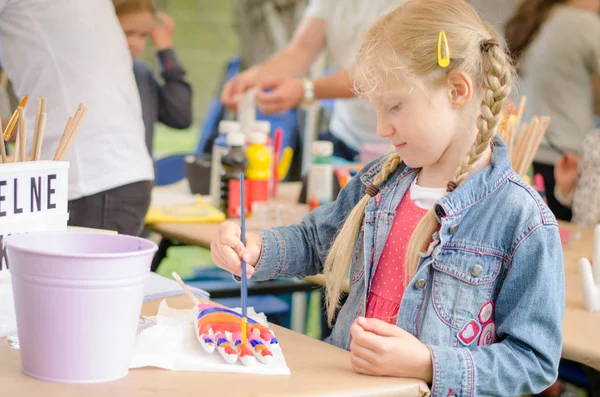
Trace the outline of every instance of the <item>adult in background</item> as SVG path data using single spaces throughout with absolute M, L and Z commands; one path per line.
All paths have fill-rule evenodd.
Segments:
M 138 235 L 142 231 L 154 178 L 152 161 L 146 148 L 140 100 L 133 72 L 132 59 L 122 30 L 117 19 L 112 2 L 104 0 L 86 0 L 84 5 L 80 0 L 0 0 L 0 59 L 18 97 L 29 94 L 30 102 L 25 111 L 29 126 L 33 125 L 36 109 L 35 102 L 38 97 L 47 97 L 47 121 L 42 152 L 42 159 L 51 159 L 56 150 L 68 117 L 75 112 L 79 103 L 86 105 L 88 109 L 83 125 L 66 159 L 69 163 L 69 225 L 114 230 L 123 234 Z M 32 128 L 27 139 L 30 151 L 32 139 Z
M 528 0 L 521 3 L 505 26 L 506 42 L 518 67 L 522 92 L 527 98 L 527 105 L 523 120 L 529 120 L 535 115 L 547 115 L 551 120 L 547 133 L 534 159 L 534 171 L 544 176 L 548 205 L 558 219 L 570 220 L 572 216 L 571 209 L 562 205 L 555 199 L 554 166 L 566 152 L 578 153 L 585 137 L 593 129 L 600 102 L 600 87 L 595 77 L 599 71 L 600 49 L 600 0 Z
M 363 30 L 378 17 L 403 3 L 403 0 L 311 0 L 289 45 L 284 49 L 276 53 L 267 61 L 248 69 L 227 83 L 224 87 L 221 98 L 223 103 L 230 108 L 235 108 L 241 94 L 256 85 L 259 89 L 256 99 L 259 109 L 264 113 L 277 113 L 303 104 L 307 105 L 318 99 L 336 98 L 328 131 L 319 138 L 333 142 L 335 155 L 352 161 L 357 155 L 361 146 L 366 143 L 380 143 L 385 142 L 376 136 L 377 114 L 365 100 L 354 98 L 353 85 L 349 69 L 352 65 Z M 327 51 L 330 66 L 337 72 L 314 80 L 303 79 L 308 73 L 310 67 L 323 49 Z

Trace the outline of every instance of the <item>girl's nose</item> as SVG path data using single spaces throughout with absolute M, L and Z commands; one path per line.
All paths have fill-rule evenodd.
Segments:
M 395 131 L 395 129 L 392 124 L 387 121 L 385 117 L 381 116 L 381 114 L 378 115 L 377 131 L 377 135 L 382 138 L 388 138 L 394 135 Z

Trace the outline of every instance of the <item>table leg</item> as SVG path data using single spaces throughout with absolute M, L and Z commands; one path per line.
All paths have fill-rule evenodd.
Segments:
M 581 365 L 588 381 L 590 392 L 590 397 L 600 397 L 600 371 L 591 368 L 584 365 Z
M 152 272 L 156 272 L 160 264 L 165 257 L 166 259 L 168 247 L 169 248 L 174 245 L 173 241 L 169 239 L 163 237 L 160 242 L 158 249 L 152 260 L 151 269 Z
M 307 297 L 305 292 L 296 292 L 292 294 L 292 302 L 291 325 L 291 329 L 299 333 L 304 334 L 305 330 L 305 326 L 307 301 Z

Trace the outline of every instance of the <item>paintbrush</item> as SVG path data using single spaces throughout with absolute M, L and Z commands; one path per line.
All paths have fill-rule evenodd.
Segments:
M 24 109 L 27 103 L 28 97 L 28 93 L 21 101 L 9 121 L 3 134 L 3 140 L 5 141 L 9 141 L 12 135 L 13 131 L 19 120 L 19 108 L 23 108 Z
M 192 301 L 197 307 L 201 303 L 198 299 L 191 291 L 181 278 L 176 272 L 172 272 L 172 276 L 179 284 L 186 294 Z
M 245 344 L 247 343 L 247 271 L 247 264 L 242 257 L 241 264 L 241 268 L 242 272 L 241 277 L 241 297 L 242 319 L 241 330 L 242 328 L 242 343 Z M 241 238 L 243 246 L 246 247 L 245 203 L 245 181 L 243 171 L 240 176 L 240 205 L 241 227 Z

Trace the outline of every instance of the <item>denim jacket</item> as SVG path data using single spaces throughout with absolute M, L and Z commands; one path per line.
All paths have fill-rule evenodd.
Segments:
M 560 239 L 556 220 L 539 195 L 511 169 L 505 144 L 498 138 L 493 141 L 491 165 L 475 173 L 452 192 L 439 200 L 433 208 L 441 225 L 427 251 L 422 254 L 414 277 L 406 288 L 396 325 L 412 334 L 429 347 L 433 364 L 432 392 L 434 396 L 514 396 L 542 391 L 556 379 L 562 344 L 561 326 L 564 312 L 564 269 Z M 348 214 L 364 194 L 386 159 L 382 158 L 365 167 L 340 193 L 337 200 L 306 215 L 301 224 L 262 231 L 263 250 L 253 280 L 321 274 L 328 249 Z M 419 171 L 401 165 L 380 188 L 380 192 L 370 200 L 366 208 L 363 224 L 355 245 L 351 268 L 349 297 L 338 315 L 329 343 L 348 350 L 350 343 L 350 326 L 357 317 L 365 313 L 366 298 L 396 213 L 395 209 Z

